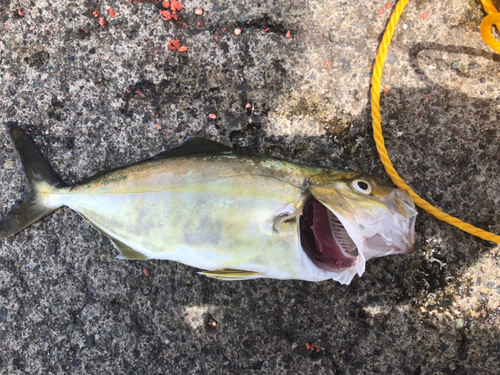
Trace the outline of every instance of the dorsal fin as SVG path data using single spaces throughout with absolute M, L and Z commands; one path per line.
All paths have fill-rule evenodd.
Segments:
M 181 145 L 172 149 L 164 151 L 160 153 L 153 157 L 153 159 L 164 158 L 176 157 L 194 154 L 199 153 L 209 152 L 226 151 L 231 151 L 231 148 L 220 143 L 203 138 L 192 136 L 188 136 Z

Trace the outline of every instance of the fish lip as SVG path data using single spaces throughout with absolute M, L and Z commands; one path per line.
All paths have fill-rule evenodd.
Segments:
M 403 190 L 395 189 L 394 193 L 387 196 L 384 200 L 385 205 L 389 208 L 388 213 L 380 222 L 378 233 L 371 237 L 366 239 L 365 247 L 363 251 L 367 259 L 397 254 L 407 254 L 412 253 L 415 247 L 415 225 L 417 213 L 415 209 L 415 205 L 409 193 Z
M 335 272 L 339 272 L 353 268 L 359 261 L 359 252 L 354 256 L 357 245 L 344 225 L 337 215 L 311 195 L 305 202 L 302 210 L 302 214 L 299 218 L 299 228 L 301 247 L 310 260 L 318 267 L 326 271 Z

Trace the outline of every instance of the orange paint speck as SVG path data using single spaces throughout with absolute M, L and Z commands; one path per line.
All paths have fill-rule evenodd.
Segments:
M 170 4 L 173 11 L 174 10 L 178 11 L 182 10 L 183 6 L 181 3 L 175 0 L 172 0 Z
M 160 17 L 164 20 L 168 21 L 172 19 L 172 15 L 170 11 L 168 10 L 163 10 L 161 11 L 160 12 Z
M 186 46 L 182 46 L 179 48 L 178 49 L 179 52 L 184 52 L 188 51 L 189 48 Z
M 429 17 L 429 13 L 426 11 L 424 11 L 424 13 L 419 15 L 419 17 L 423 19 L 427 19 Z
M 174 50 L 178 50 L 180 47 L 180 41 L 178 40 L 173 40 L 169 42 L 167 46 L 168 46 L 169 49 Z

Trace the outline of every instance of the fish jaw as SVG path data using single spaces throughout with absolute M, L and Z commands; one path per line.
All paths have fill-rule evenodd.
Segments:
M 348 220 L 335 214 L 313 196 L 310 196 L 305 202 L 298 224 L 299 239 L 302 249 L 314 266 L 329 278 L 348 285 L 356 274 L 361 276 L 364 272 L 366 260 L 364 254 L 356 249 L 364 247 L 366 240 Z
M 333 212 L 338 218 L 353 241 L 357 246 L 358 251 L 364 255 L 366 261 L 373 258 L 397 254 L 407 254 L 412 252 L 414 248 L 416 211 L 415 206 L 410 196 L 407 192 L 394 188 L 391 193 L 383 197 L 375 198 L 371 205 L 372 211 L 370 216 L 370 206 L 363 206 L 353 201 L 347 200 L 352 212 L 344 210 L 336 210 L 334 205 L 329 205 Z
M 380 223 L 377 234 L 372 237 L 367 239 L 364 253 L 367 259 L 396 254 L 409 254 L 414 250 L 415 234 L 415 224 L 417 213 L 415 206 L 408 192 L 396 188 L 393 193 L 383 198 L 384 204 L 388 207 L 388 212 Z
M 335 217 L 331 222 L 332 239 L 330 252 L 336 258 L 336 263 L 309 251 L 309 256 L 314 258 L 318 267 L 326 268 L 333 274 L 332 278 L 342 283 L 349 283 L 357 272 L 360 277 L 365 269 L 366 261 L 372 258 L 395 254 L 410 253 L 414 247 L 416 209 L 410 195 L 406 192 L 389 186 L 377 179 L 363 176 L 374 187 L 375 193 L 363 195 L 351 188 L 353 183 L 346 180 L 337 180 L 325 186 L 311 186 L 310 190 L 313 197 L 329 211 L 329 217 Z M 322 244 L 322 231 L 316 230 L 314 234 L 318 252 L 329 253 L 322 250 Z M 303 249 L 307 254 L 308 250 L 302 240 Z M 335 248 L 335 242 L 342 245 Z M 301 234 L 307 235 L 302 229 Z M 307 216 L 307 207 L 304 208 Z

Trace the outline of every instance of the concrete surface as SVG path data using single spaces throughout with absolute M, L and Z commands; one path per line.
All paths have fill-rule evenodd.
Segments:
M 391 374 L 497 374 L 500 357 L 500 247 L 456 230 L 420 211 L 417 221 L 417 249 L 411 256 L 394 256 L 370 261 L 365 275 L 346 287 L 334 282 L 266 281 L 222 282 L 201 277 L 193 268 L 165 261 L 118 261 L 111 243 L 69 209 L 62 209 L 19 234 L 0 243 L 0 373 L 5 374 Z M 0 123 L 15 121 L 27 130 L 65 181 L 74 183 L 97 172 L 137 161 L 179 144 L 186 135 L 193 134 L 302 163 L 371 173 L 387 180 L 372 141 L 369 101 L 370 75 L 377 47 L 391 11 L 383 1 L 186 0 L 177 23 L 159 19 L 159 3 L 119 1 L 0 0 Z M 411 1 L 396 32 L 383 79 L 382 111 L 387 148 L 398 171 L 417 192 L 447 212 L 490 231 L 500 233 L 500 57 L 482 43 L 478 29 L 483 14 L 474 1 L 461 0 Z M 0 200 L 2 216 L 24 195 L 24 178 L 4 128 L 0 127 Z M 175 38 L 190 49 L 183 53 L 168 50 L 167 43 Z M 107 20 L 103 28 L 91 13 L 98 8 Z M 205 11 L 202 17 L 192 13 L 198 5 Z M 114 19 L 108 15 L 109 6 L 117 12 Z M 247 102 L 254 104 L 254 111 L 244 109 Z M 241 36 L 233 35 L 234 28 L 242 28 Z

